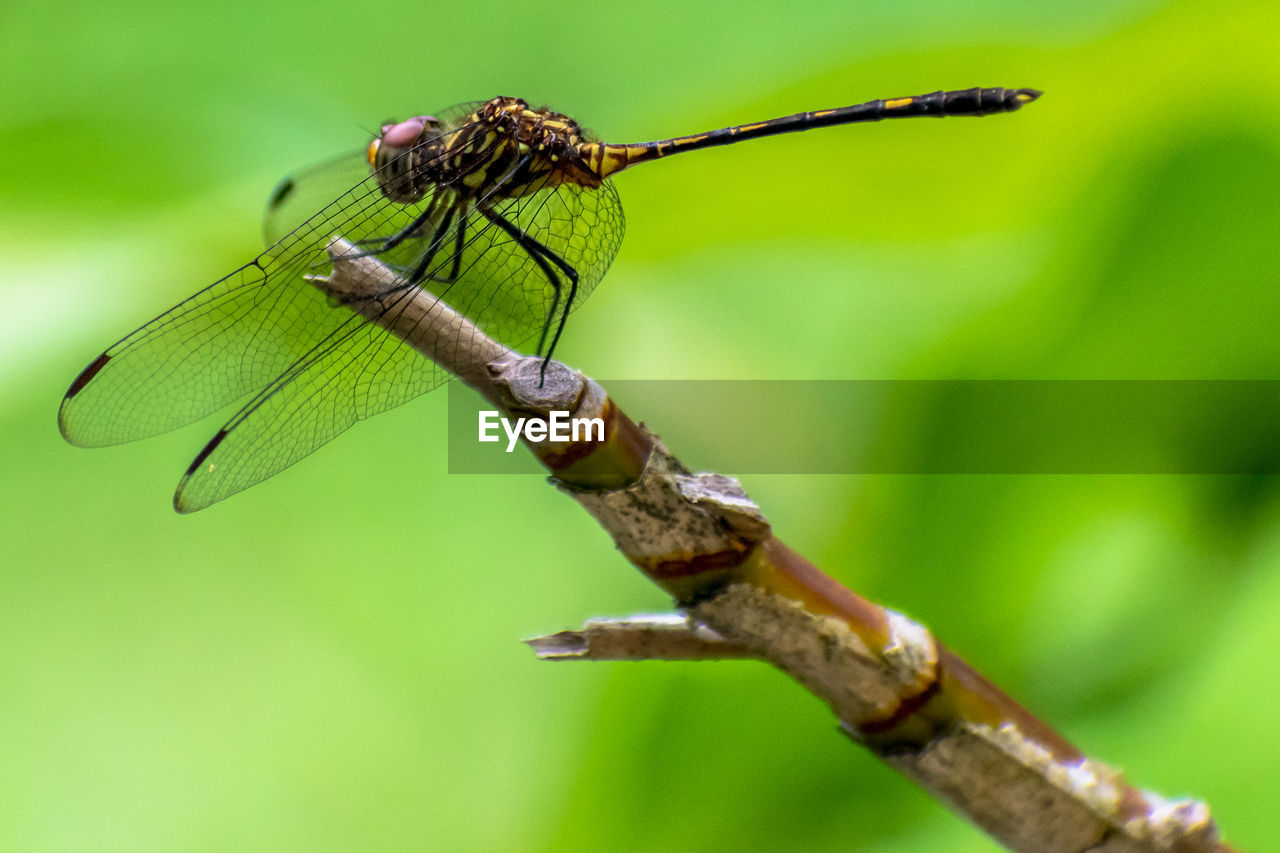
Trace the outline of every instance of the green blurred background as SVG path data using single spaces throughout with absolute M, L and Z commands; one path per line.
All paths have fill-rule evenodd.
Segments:
M 505 93 L 552 105 L 621 143 L 871 99 L 977 85 L 1041 87 L 1047 96 L 1017 116 L 894 123 L 817 131 L 672 159 L 619 177 L 629 228 L 613 271 L 568 327 L 562 359 L 601 378 L 1277 378 L 1280 374 L 1280 49 L 1280 12 L 1272 1 L 1031 4 L 1004 0 L 697 4 L 220 2 L 193 8 L 157 2 L 47 4 L 9 0 L 0 37 L 0 253 L 0 465 L 0 849 L 18 851 L 793 849 L 990 851 L 994 845 L 841 737 L 824 705 L 760 663 L 540 665 L 518 638 L 666 605 L 581 510 L 535 477 L 447 476 L 442 436 L 447 394 L 437 393 L 363 424 L 281 476 L 190 518 L 172 513 L 171 487 L 222 418 L 133 446 L 86 452 L 61 442 L 54 415 L 69 380 L 109 342 L 253 256 L 266 195 L 284 172 L 362 144 L 377 122 Z M 746 477 L 746 485 L 785 540 L 861 593 L 911 615 L 1093 755 L 1122 767 L 1139 786 L 1207 799 L 1229 839 L 1259 850 L 1275 845 L 1280 558 L 1280 491 L 1269 477 L 875 477 Z M 942 409 L 913 425 L 921 442 L 947 431 Z

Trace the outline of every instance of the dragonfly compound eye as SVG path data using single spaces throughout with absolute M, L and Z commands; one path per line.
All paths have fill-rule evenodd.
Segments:
M 398 123 L 384 126 L 382 130 L 382 141 L 394 148 L 406 149 L 410 147 L 420 139 L 429 121 L 435 121 L 427 116 L 420 116 Z
M 417 116 L 401 122 L 392 122 L 382 126 L 380 136 L 372 141 L 366 152 L 366 158 L 376 175 L 381 193 L 392 201 L 407 203 L 420 200 L 427 190 L 431 176 L 423 171 L 424 164 L 434 161 L 440 147 L 441 122 L 433 116 Z

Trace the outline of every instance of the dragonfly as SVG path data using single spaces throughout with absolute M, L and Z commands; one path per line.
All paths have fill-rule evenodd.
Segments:
M 675 154 L 820 127 L 922 116 L 982 116 L 1016 111 L 1042 94 L 1034 89 L 975 88 L 876 100 L 656 141 L 619 145 L 600 141 L 568 116 L 507 96 L 384 124 L 368 146 L 285 178 L 270 195 L 264 225 L 267 248 L 253 260 L 136 329 L 93 360 L 72 382 L 59 409 L 59 428 L 68 442 L 82 446 L 115 445 L 183 427 L 241 400 L 241 406 L 196 456 L 177 486 L 173 507 L 184 514 L 206 507 L 284 470 L 358 422 L 442 385 L 448 374 L 388 332 L 377 316 L 402 311 L 421 290 L 433 294 L 505 346 L 535 345 L 545 367 L 561 339 L 568 317 L 593 291 L 617 254 L 625 226 L 622 207 L 611 177 L 628 168 Z M 360 256 L 374 256 L 395 273 L 372 307 L 338 303 L 307 282 L 332 271 L 333 258 L 326 249 L 336 236 L 346 239 Z

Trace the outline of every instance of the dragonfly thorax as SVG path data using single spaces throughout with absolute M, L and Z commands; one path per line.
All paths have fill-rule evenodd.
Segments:
M 498 97 L 484 103 L 476 110 L 443 127 L 436 120 L 422 121 L 427 117 L 384 126 L 382 134 L 370 147 L 369 159 L 384 195 L 395 202 L 410 203 L 422 199 L 433 186 L 449 188 L 484 205 L 572 182 L 595 189 L 602 181 L 586 164 L 580 154 L 584 143 L 582 130 L 572 118 L 545 108 L 534 110 L 522 98 Z M 405 147 L 405 126 L 416 129 L 410 122 L 422 122 L 421 133 Z

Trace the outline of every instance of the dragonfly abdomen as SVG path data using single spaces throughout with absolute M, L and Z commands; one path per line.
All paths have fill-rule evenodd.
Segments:
M 985 88 L 975 87 L 967 90 L 939 91 L 923 95 L 889 99 L 880 99 L 846 107 L 800 113 L 770 120 L 723 128 L 698 134 L 651 142 L 624 145 L 592 144 L 582 146 L 584 159 L 600 177 L 604 178 L 633 165 L 687 151 L 735 143 L 744 140 L 835 125 L 924 116 L 981 116 L 1014 111 L 1039 97 L 1041 93 L 1033 89 Z

